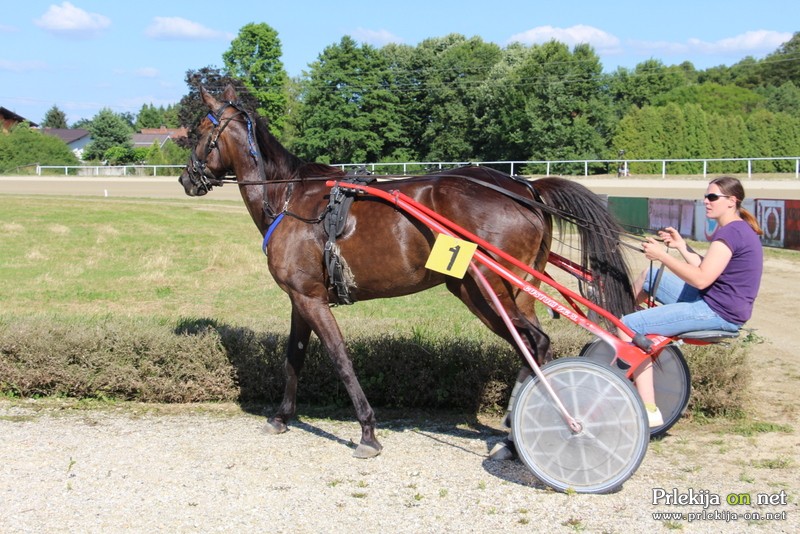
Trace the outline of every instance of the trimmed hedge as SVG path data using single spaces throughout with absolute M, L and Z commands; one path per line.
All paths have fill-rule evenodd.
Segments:
M 65 323 L 46 317 L 0 318 L 0 393 L 18 397 L 60 396 L 168 403 L 183 402 L 236 401 L 244 403 L 278 403 L 283 395 L 284 380 L 283 362 L 287 333 L 257 332 L 249 328 L 220 324 L 210 319 L 184 319 L 174 326 L 131 319 L 93 318 Z M 350 337 L 348 344 L 356 371 L 367 397 L 375 407 L 447 409 L 478 411 L 503 411 L 519 367 L 517 356 L 502 340 L 479 341 L 417 335 L 376 334 Z M 724 346 L 683 347 L 692 372 L 694 390 L 690 410 L 708 415 L 735 414 L 744 411 L 750 374 L 746 362 L 749 344 L 747 340 Z M 317 339 L 312 337 L 298 391 L 298 403 L 349 406 L 350 400 Z M 576 355 L 590 338 L 588 334 L 563 321 L 550 321 L 546 326 L 557 355 Z

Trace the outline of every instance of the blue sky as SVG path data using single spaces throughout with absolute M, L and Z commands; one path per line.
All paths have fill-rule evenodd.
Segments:
M 645 59 L 656 58 L 669 65 L 689 60 L 699 69 L 732 64 L 747 56 L 762 58 L 791 37 L 800 19 L 800 3 L 795 0 L 668 0 L 651 1 L 553 0 L 413 0 L 385 3 L 374 0 L 307 1 L 225 0 L 212 2 L 177 0 L 140 0 L 129 2 L 100 0 L 44 1 L 5 1 L 0 16 L 0 105 L 38 123 L 54 104 L 67 114 L 68 123 L 93 116 L 102 108 L 137 113 L 143 104 L 167 105 L 175 103 L 188 91 L 184 81 L 186 70 L 223 65 L 222 56 L 241 27 L 248 23 L 267 23 L 277 31 L 282 45 L 284 66 L 290 75 L 301 75 L 326 47 L 346 36 L 379 47 L 391 41 L 414 46 L 427 38 L 457 33 L 506 46 L 509 42 L 540 43 L 554 38 L 571 45 L 585 41 L 594 46 L 607 72 L 622 66 L 631 68 Z

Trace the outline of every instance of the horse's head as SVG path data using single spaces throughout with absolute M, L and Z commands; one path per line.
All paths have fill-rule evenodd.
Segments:
M 219 101 L 201 87 L 200 91 L 202 99 L 210 111 L 202 120 L 198 127 L 200 132 L 199 140 L 191 152 L 188 164 L 179 178 L 179 182 L 184 188 L 188 196 L 201 196 L 206 194 L 215 186 L 221 186 L 224 178 L 228 173 L 235 172 L 236 159 L 247 155 L 241 148 L 247 145 L 247 129 L 252 127 L 252 121 L 247 113 L 238 102 L 235 90 L 229 84 L 222 96 L 223 100 Z M 242 127 L 230 126 L 236 124 Z

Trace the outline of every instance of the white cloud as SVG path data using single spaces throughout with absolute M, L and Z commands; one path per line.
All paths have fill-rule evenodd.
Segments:
M 198 40 L 222 38 L 233 38 L 230 34 L 210 29 L 198 23 L 179 17 L 154 17 L 153 21 L 149 27 L 145 30 L 145 35 L 153 39 L 166 40 Z
M 19 28 L 12 26 L 7 25 L 0 23 L 0 33 L 11 33 L 20 32 Z
M 695 39 L 689 39 L 689 46 L 693 48 L 698 48 L 708 53 L 768 53 L 773 51 L 785 42 L 792 38 L 792 34 L 765 30 L 758 30 L 754 31 L 749 31 L 731 38 L 722 39 L 712 43 L 708 43 Z
M 792 34 L 787 32 L 780 32 L 764 30 L 749 31 L 739 35 L 710 42 L 695 38 L 688 39 L 685 43 L 657 41 L 631 41 L 631 46 L 641 51 L 687 56 L 700 54 L 709 55 L 760 55 L 772 52 L 784 43 L 792 38 Z
M 136 70 L 135 74 L 139 77 L 144 78 L 156 78 L 159 74 L 158 69 L 151 67 L 144 67 Z
M 89 38 L 111 25 L 111 21 L 108 17 L 95 13 L 90 13 L 75 6 L 68 2 L 64 2 L 60 5 L 51 5 L 45 13 L 38 19 L 34 20 L 34 24 L 47 31 L 59 35 L 80 38 Z
M 378 30 L 372 30 L 359 27 L 354 31 L 352 36 L 355 40 L 378 47 L 391 43 L 402 43 L 403 39 L 384 29 Z
M 619 39 L 613 35 L 594 27 L 585 25 L 576 25 L 568 28 L 558 28 L 550 26 L 541 26 L 513 35 L 508 39 L 507 43 L 518 42 L 524 44 L 540 44 L 555 40 L 573 46 L 580 44 L 589 44 L 600 54 L 619 53 L 621 48 Z

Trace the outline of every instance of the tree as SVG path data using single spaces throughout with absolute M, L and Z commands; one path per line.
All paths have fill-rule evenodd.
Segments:
M 13 126 L 7 134 L 0 134 L 0 173 L 13 171 L 22 166 L 38 164 L 45 165 L 75 165 L 79 163 L 76 157 L 65 143 L 57 137 L 43 134 L 39 131 L 31 129 L 28 123 L 24 122 Z
M 639 107 L 652 103 L 655 98 L 687 83 L 687 76 L 695 77 L 685 66 L 667 67 L 660 60 L 650 59 L 636 65 L 633 71 L 622 67 L 612 74 L 609 80 L 609 90 L 618 110 L 624 113 L 633 105 Z
M 444 160 L 467 161 L 475 158 L 479 148 L 473 144 L 476 130 L 476 115 L 481 87 L 487 77 L 491 67 L 501 59 L 502 53 L 497 45 L 483 42 L 478 36 L 468 39 L 458 34 L 452 34 L 442 38 L 429 39 L 420 44 L 417 51 L 425 68 L 423 82 L 427 93 L 423 101 L 424 116 L 420 122 L 424 127 L 420 140 L 422 157 L 429 160 Z
M 396 119 L 397 95 L 390 89 L 388 68 L 385 58 L 369 45 L 358 45 L 351 37 L 346 36 L 337 44 L 327 47 L 313 64 L 303 97 L 304 103 L 301 119 L 304 134 L 297 141 L 298 152 L 301 157 L 327 162 L 376 162 L 381 160 L 387 147 L 399 138 L 401 131 Z
M 169 128 L 177 128 L 187 125 L 181 124 L 179 117 L 180 115 L 180 104 L 173 104 L 168 106 L 163 110 L 162 115 L 163 124 Z
M 800 88 L 790 81 L 776 87 L 770 86 L 760 92 L 765 95 L 765 100 L 764 104 L 767 109 L 773 112 L 781 112 L 796 116 L 800 116 Z
M 760 67 L 763 85 L 780 86 L 787 82 L 791 82 L 800 87 L 800 32 L 795 32 L 790 40 L 782 44 L 776 51 L 769 55 L 760 62 Z
M 71 128 L 76 129 L 86 129 L 88 130 L 90 125 L 91 125 L 92 120 L 87 118 L 80 118 L 72 124 Z
M 477 155 L 482 159 L 499 160 L 526 160 L 531 153 L 528 138 L 528 117 L 525 112 L 527 85 L 521 77 L 519 68 L 530 49 L 519 43 L 513 43 L 505 50 L 501 59 L 490 69 L 480 92 L 477 112 L 478 122 L 475 143 L 480 148 Z
M 241 28 L 237 37 L 232 40 L 230 49 L 223 53 L 223 60 L 229 75 L 241 79 L 258 103 L 257 113 L 267 119 L 272 133 L 279 137 L 285 126 L 287 105 L 285 87 L 288 82 L 288 78 L 280 58 L 282 54 L 280 41 L 277 32 L 265 23 L 256 24 L 250 23 Z
M 763 103 L 764 98 L 754 91 L 733 85 L 725 85 L 709 82 L 710 83 L 697 84 L 689 86 L 681 86 L 656 96 L 652 98 L 652 104 L 657 105 L 665 105 L 669 103 L 675 103 L 680 105 L 691 104 L 699 104 L 707 113 L 731 114 L 735 113 L 746 116 Z
M 514 67 L 502 85 L 509 100 L 497 102 L 500 107 L 513 106 L 515 123 L 503 125 L 511 132 L 515 132 L 521 143 L 520 147 L 526 151 L 524 159 L 557 159 L 602 158 L 607 152 L 605 141 L 613 127 L 611 105 L 608 95 L 601 90 L 604 81 L 600 60 L 589 45 L 577 45 L 572 52 L 565 44 L 553 41 L 540 45 L 531 46 Z M 501 128 L 495 128 L 499 135 L 503 135 Z
M 137 115 L 137 116 L 134 126 L 136 131 L 140 131 L 144 128 L 158 128 L 165 124 L 163 117 L 163 108 L 158 109 L 152 104 L 144 104 Z
M 421 155 L 423 149 L 420 140 L 426 125 L 425 96 L 425 83 L 421 76 L 422 67 L 417 49 L 409 45 L 391 43 L 378 50 L 384 59 L 387 70 L 387 87 L 398 96 L 394 116 L 394 123 L 398 129 L 397 135 L 385 141 L 382 160 L 387 161 L 419 161 L 424 159 Z
M 55 105 L 53 105 L 46 113 L 41 125 L 44 128 L 50 128 L 67 129 L 66 114 Z
M 99 111 L 92 120 L 91 124 L 88 128 L 92 136 L 92 140 L 84 149 L 84 159 L 89 160 L 94 160 L 103 159 L 107 150 L 113 147 L 121 147 L 127 149 L 132 149 L 132 130 L 127 120 L 123 117 L 115 113 L 108 108 L 104 108 Z

